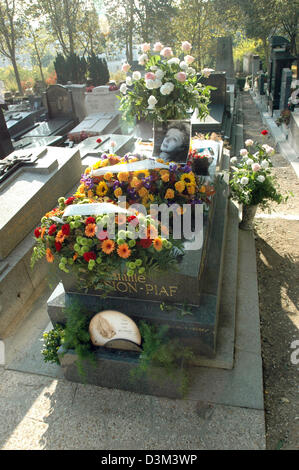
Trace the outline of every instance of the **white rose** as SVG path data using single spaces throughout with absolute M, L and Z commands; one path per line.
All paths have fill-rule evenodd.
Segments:
M 127 87 L 125 83 L 123 83 L 120 87 L 120 92 L 124 94 L 126 94 L 127 90 Z
M 160 91 L 162 95 L 168 95 L 172 92 L 174 88 L 174 84 L 170 82 L 166 82 L 165 84 L 161 86 Z
M 269 162 L 267 160 L 263 160 L 261 163 L 261 167 L 265 169 L 268 169 L 269 167 Z
M 158 101 L 152 94 L 148 99 L 149 108 L 152 109 L 154 108 Z
M 262 183 L 265 181 L 265 177 L 263 175 L 259 175 L 257 178 L 258 181 Z
M 249 181 L 250 180 L 246 177 L 242 177 L 240 181 L 241 184 L 243 185 L 247 185 Z
M 265 153 L 270 154 L 274 152 L 274 149 L 270 146 L 266 144 L 262 145 L 262 148 L 267 152 Z
M 132 75 L 133 80 L 140 80 L 141 78 L 141 73 L 138 71 L 134 71 Z
M 190 67 L 188 67 L 186 71 L 191 75 L 195 75 L 196 74 L 196 70 L 194 68 Z
M 253 140 L 249 139 L 248 138 L 245 142 L 246 147 L 254 146 L 252 145 L 254 144 Z
M 209 78 L 209 76 L 210 76 L 213 71 L 214 73 L 214 69 L 208 68 L 204 68 L 201 73 L 202 73 L 202 74 L 205 78 Z
M 232 157 L 230 160 L 231 164 L 236 164 L 238 161 L 237 157 Z
M 185 61 L 181 61 L 180 64 L 180 68 L 183 70 L 187 70 L 189 66 L 188 65 Z
M 161 80 L 156 78 L 153 82 L 153 89 L 157 89 L 161 87 L 162 86 L 162 82 Z
M 147 89 L 153 89 L 154 87 L 154 80 L 150 79 L 145 81 L 145 85 Z
M 246 149 L 241 149 L 240 151 L 240 155 L 243 157 L 248 155 L 248 150 Z
M 142 54 L 139 58 L 138 64 L 144 66 L 145 64 L 149 59 L 148 55 L 146 54 Z
M 152 66 L 151 65 L 150 70 L 154 72 L 154 71 L 158 70 L 158 67 L 156 66 Z
M 132 84 L 132 77 L 130 76 L 129 75 L 126 79 L 126 84 L 127 86 L 131 86 Z
M 157 69 L 155 74 L 157 79 L 161 79 L 160 80 L 164 77 L 165 73 L 165 72 L 160 69 Z
M 249 158 L 249 159 L 246 160 L 246 164 L 249 165 L 251 165 L 255 162 L 253 160 Z
M 170 59 L 166 62 L 170 65 L 174 64 L 179 65 L 180 63 L 180 59 L 175 57 Z

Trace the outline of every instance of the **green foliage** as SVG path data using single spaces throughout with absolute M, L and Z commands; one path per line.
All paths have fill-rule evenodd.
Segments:
M 31 269 L 33 269 L 36 262 L 41 259 L 45 257 L 46 253 L 46 248 L 44 244 L 42 239 L 38 238 L 40 239 L 35 238 L 36 244 L 33 250 L 31 258 L 31 264 L 30 262 Z
M 99 58 L 96 54 L 92 53 L 92 55 L 87 59 L 88 67 L 88 76 L 90 81 L 93 86 L 97 86 L 106 85 L 109 81 L 109 72 L 106 60 L 103 58 Z
M 86 311 L 86 309 L 78 302 L 72 302 L 65 310 L 67 321 L 64 332 L 64 347 L 66 350 L 70 349 L 74 350 L 78 357 L 77 363 L 78 371 L 83 380 L 86 374 L 83 364 L 83 361 L 88 360 L 92 365 L 96 365 L 95 353 L 90 340 L 89 327 L 90 320 L 92 315 Z
M 155 381 L 166 381 L 171 380 L 178 383 L 181 392 L 183 396 L 187 393 L 190 380 L 187 368 L 184 362 L 193 359 L 193 353 L 190 348 L 182 346 L 179 340 L 167 337 L 168 326 L 164 325 L 159 328 L 142 321 L 139 326 L 142 339 L 142 352 L 139 359 L 139 363 L 137 367 L 131 371 L 131 379 L 137 380 L 148 375 Z
M 86 79 L 87 67 L 87 63 L 84 57 L 80 57 L 75 54 L 71 54 L 66 58 L 61 54 L 57 54 L 54 64 L 57 76 L 58 83 L 65 85 L 69 80 L 73 83 L 80 84 L 85 83 Z
M 42 354 L 45 362 L 55 363 L 59 364 L 58 354 L 58 350 L 63 343 L 64 333 L 64 328 L 60 324 L 56 324 L 54 328 L 48 332 L 43 334 L 44 342 L 44 349 L 42 350 Z

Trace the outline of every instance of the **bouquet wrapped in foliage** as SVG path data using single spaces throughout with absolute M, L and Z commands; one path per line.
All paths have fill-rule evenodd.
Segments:
M 252 140 L 248 139 L 245 143 L 246 147 L 240 151 L 242 159 L 239 163 L 237 157 L 232 157 L 231 162 L 233 165 L 233 174 L 230 183 L 232 198 L 247 206 L 254 206 L 259 205 L 264 209 L 269 207 L 269 201 L 274 201 L 279 204 L 286 199 L 278 192 L 275 176 L 271 172 L 270 168 L 273 166 L 271 160 L 270 155 L 275 152 L 273 148 L 266 144 L 262 145 L 258 143 L 254 144 Z M 254 154 L 251 149 L 255 146 L 257 151 Z M 263 130 L 264 135 L 268 132 Z
M 142 44 L 143 53 L 139 58 L 139 64 L 145 67 L 145 73 L 144 78 L 138 70 L 130 74 L 130 64 L 124 64 L 122 69 L 127 75 L 126 82 L 121 85 L 120 90 L 122 94 L 120 108 L 125 120 L 145 119 L 157 122 L 164 122 L 168 120 L 180 120 L 188 118 L 188 112 L 198 109 L 198 115 L 201 120 L 208 115 L 208 107 L 211 87 L 205 86 L 198 82 L 195 69 L 191 66 L 195 59 L 189 53 L 193 46 L 185 40 L 182 44 L 182 58 L 174 57 L 171 47 L 165 47 L 160 43 L 155 43 L 152 53 L 150 44 Z

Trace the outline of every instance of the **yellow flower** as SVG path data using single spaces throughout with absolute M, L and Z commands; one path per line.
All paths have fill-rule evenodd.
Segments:
M 180 193 L 182 193 L 185 189 L 185 183 L 183 181 L 179 181 L 175 183 L 175 189 Z
M 117 177 L 120 182 L 127 182 L 129 178 L 129 173 L 127 172 L 122 172 L 118 173 Z
M 108 172 L 104 175 L 104 179 L 107 181 L 110 181 L 113 177 L 113 173 L 109 172 Z
M 146 170 L 142 170 L 134 171 L 133 175 L 140 180 L 145 179 L 143 178 L 149 177 L 150 174 L 148 170 L 144 169 Z
M 174 197 L 174 191 L 172 189 L 168 189 L 166 192 L 165 197 L 165 199 L 173 199 Z
M 153 200 L 155 199 L 153 194 L 149 194 L 148 197 L 151 202 L 155 201 Z
M 158 238 L 155 238 L 153 242 L 153 247 L 154 245 L 155 250 L 160 251 L 161 251 L 163 246 L 162 239 L 160 237 L 156 237 Z
M 193 172 L 189 172 L 191 173 L 185 173 L 180 177 L 181 181 L 185 183 L 188 187 L 188 184 L 191 184 L 196 185 L 196 182 L 195 177 Z
M 138 179 L 137 177 L 133 177 L 133 178 L 131 182 L 131 187 L 134 188 L 138 187 L 141 183 Z
M 116 197 L 120 197 L 122 194 L 122 189 L 119 187 L 114 190 L 114 194 Z
M 81 184 L 78 188 L 77 192 L 82 194 L 83 193 L 85 192 L 85 188 L 84 184 Z
M 92 190 L 88 190 L 87 194 L 88 198 L 92 198 L 93 196 L 93 191 Z
M 161 175 L 161 177 L 162 181 L 166 183 L 169 182 L 169 173 L 165 173 Z
M 200 189 L 199 192 L 204 193 L 206 192 L 206 188 L 203 184 L 203 187 L 202 185 Z
M 193 195 L 195 194 L 196 186 L 193 184 L 188 184 L 187 186 L 187 190 L 189 195 Z
M 96 189 L 96 194 L 99 196 L 104 196 L 108 191 L 108 187 L 106 183 L 102 181 L 102 182 L 99 183 Z
M 90 173 L 91 169 L 92 168 L 88 167 L 84 170 L 86 171 L 84 172 L 86 175 Z
M 144 198 L 148 196 L 148 190 L 146 188 L 142 187 L 138 192 L 139 196 L 142 198 Z

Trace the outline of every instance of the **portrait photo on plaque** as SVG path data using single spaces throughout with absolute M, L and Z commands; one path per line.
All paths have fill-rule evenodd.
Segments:
M 191 122 L 182 120 L 172 120 L 165 123 L 156 124 L 154 130 L 154 143 L 153 156 L 157 158 L 161 158 L 166 161 L 172 161 L 180 163 L 184 163 L 187 161 L 191 139 Z

